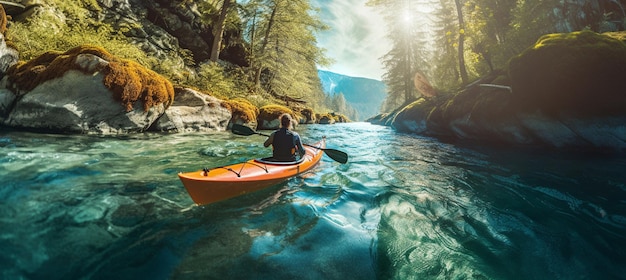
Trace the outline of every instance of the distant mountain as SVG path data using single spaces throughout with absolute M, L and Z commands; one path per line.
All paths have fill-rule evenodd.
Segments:
M 352 77 L 318 69 L 318 74 L 321 81 L 324 92 L 328 95 L 333 96 L 342 92 L 348 104 L 357 111 L 360 121 L 367 119 L 378 114 L 383 101 L 386 97 L 386 85 L 380 81 L 372 79 L 357 77 Z

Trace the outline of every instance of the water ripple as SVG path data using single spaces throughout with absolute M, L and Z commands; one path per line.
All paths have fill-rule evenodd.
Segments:
M 546 153 L 503 148 L 442 143 L 431 138 L 394 133 L 390 128 L 360 123 L 349 124 L 298 126 L 304 141 L 311 144 L 325 134 L 329 148 L 343 150 L 351 156 L 348 164 L 341 165 L 326 157 L 311 173 L 260 191 L 222 202 L 200 207 L 194 206 L 175 173 L 224 165 L 270 154 L 272 150 L 262 147 L 263 137 L 241 137 L 229 133 L 179 134 L 144 134 L 120 137 L 65 136 L 14 132 L 0 132 L 0 228 L 0 269 L 4 278 L 16 279 L 139 278 L 175 279 L 244 278 L 303 279 L 616 279 L 626 275 L 624 248 L 626 244 L 626 161 L 618 157 L 594 157 Z

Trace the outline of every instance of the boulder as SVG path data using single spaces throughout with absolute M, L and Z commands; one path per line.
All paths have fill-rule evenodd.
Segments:
M 257 129 L 262 130 L 272 130 L 280 128 L 280 122 L 278 119 L 281 115 L 285 113 L 289 113 L 294 119 L 295 123 L 292 124 L 297 125 L 297 118 L 295 118 L 294 112 L 290 109 L 284 106 L 278 105 L 267 105 L 260 108 L 258 119 L 258 125 Z
M 13 104 L 17 96 L 11 91 L 0 87 L 0 123 L 3 123 L 13 107 Z
M 142 132 L 148 129 L 151 125 L 165 110 L 165 104 L 159 104 L 144 111 L 144 106 L 138 104 L 130 112 L 118 101 L 114 100 L 112 91 L 103 85 L 103 73 L 89 74 L 75 70 L 69 70 L 61 77 L 43 82 L 19 98 L 15 104 L 4 124 L 12 127 L 47 131 L 57 133 L 115 134 L 135 132 Z
M 221 100 L 206 94 L 200 93 L 194 90 L 186 88 L 180 88 L 176 90 L 176 97 L 174 102 L 165 112 L 153 125 L 150 129 L 151 131 L 170 132 L 193 132 L 222 131 L 226 130 L 228 123 L 231 118 L 231 114 L 229 110 L 221 105 Z
M 536 44 L 510 60 L 508 72 L 510 77 L 514 102 L 525 110 L 530 111 L 540 110 L 544 113 L 553 116 L 561 114 L 584 117 L 619 115 L 626 113 L 626 84 L 624 80 L 626 73 L 626 44 L 619 39 L 619 33 L 608 35 L 595 33 L 590 31 L 543 35 Z
M 300 118 L 300 124 L 315 124 L 316 122 L 316 115 L 312 109 L 308 108 L 305 108 L 300 111 L 300 116 L 301 114 L 302 118 Z
M 335 123 L 335 119 L 330 115 L 321 115 L 319 119 L 319 124 L 333 124 Z
M 221 105 L 228 109 L 231 112 L 232 116 L 227 128 L 231 128 L 233 124 L 244 125 L 250 127 L 257 127 L 257 118 L 259 114 L 259 108 L 258 108 L 247 100 L 240 98 L 234 98 L 234 99 L 222 101 Z
M 626 83 L 622 82 L 626 71 L 626 44 L 609 36 L 586 31 L 564 34 L 553 34 L 542 37 L 538 43 L 510 61 L 508 72 L 497 71 L 466 87 L 463 91 L 450 95 L 418 100 L 391 114 L 371 121 L 390 124 L 398 131 L 427 135 L 442 138 L 452 138 L 489 143 L 496 142 L 518 145 L 533 145 L 563 149 L 583 149 L 619 151 L 626 151 Z

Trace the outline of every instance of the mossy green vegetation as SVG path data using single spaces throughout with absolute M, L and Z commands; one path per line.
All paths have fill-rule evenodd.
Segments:
M 43 82 L 63 76 L 67 71 L 72 70 L 84 71 L 76 62 L 78 55 L 83 54 L 89 54 L 97 56 L 108 62 L 101 70 L 104 75 L 103 84 L 114 92 L 113 96 L 116 100 L 120 101 L 127 111 L 133 110 L 133 104 L 138 101 L 143 102 L 144 110 L 148 110 L 153 106 L 160 104 L 171 105 L 174 99 L 174 89 L 171 82 L 153 71 L 149 70 L 135 62 L 118 58 L 114 56 L 102 48 L 95 46 L 85 45 L 71 49 L 64 53 L 49 51 L 27 62 L 21 62 L 11 67 L 8 72 L 9 80 L 22 90 L 31 90 Z
M 278 117 L 284 113 L 289 113 L 292 117 L 296 119 L 299 118 L 299 115 L 295 115 L 293 110 L 281 105 L 271 104 L 273 105 L 267 105 L 260 108 L 259 119 L 268 120 L 273 120 L 278 119 Z
M 316 122 L 315 113 L 312 108 L 303 108 L 299 110 L 300 115 L 302 115 L 306 123 L 307 122 Z
M 281 91 L 277 84 L 267 82 L 281 74 L 264 65 L 259 84 L 255 84 L 251 78 L 256 70 L 241 67 L 228 61 L 221 60 L 217 62 L 196 61 L 191 51 L 181 48 L 176 48 L 164 50 L 151 48 L 146 42 L 137 42 L 143 38 L 135 35 L 144 35 L 155 26 L 144 26 L 142 21 L 109 20 L 110 12 L 104 3 L 94 0 L 78 1 L 50 0 L 41 2 L 34 13 L 10 21 L 6 37 L 18 51 L 22 60 L 13 71 L 16 76 L 12 79 L 23 89 L 31 88 L 44 81 L 58 77 L 70 69 L 76 69 L 72 62 L 72 55 L 65 51 L 86 46 L 95 46 L 110 53 L 115 59 L 104 58 L 102 51 L 95 54 L 110 62 L 109 72 L 113 73 L 104 80 L 116 93 L 116 97 L 127 109 L 132 108 L 133 100 L 137 99 L 144 101 L 144 105 L 149 107 L 162 101 L 169 102 L 169 94 L 160 94 L 171 90 L 167 84 L 159 82 L 158 73 L 176 85 L 193 88 L 224 100 L 243 98 L 257 108 L 272 104 L 286 105 L 295 112 L 297 118 L 302 104 L 290 104 L 281 98 L 296 95 L 303 100 L 304 104 L 317 110 L 326 111 L 322 91 L 315 86 L 304 86 L 294 89 L 293 84 L 315 85 L 316 67 L 308 67 L 305 76 L 288 76 L 285 80 L 288 91 Z M 232 109 L 247 119 L 256 119 L 256 115 L 233 104 Z M 207 18 L 216 11 L 201 11 Z M 294 63 L 298 61 L 308 63 L 312 60 L 304 59 L 293 59 Z M 141 89 L 138 83 L 152 83 Z M 141 65 L 155 73 L 141 70 Z M 279 70 L 283 71 L 288 65 L 280 65 Z M 301 63 L 295 66 L 304 67 Z
M 237 68 L 233 67 L 226 67 L 217 63 L 205 63 L 200 66 L 198 72 L 198 78 L 194 80 L 193 85 L 203 89 L 210 94 L 219 98 L 226 99 L 235 96 L 245 96 L 244 90 L 247 86 L 241 82 L 245 80 L 245 74 Z
M 234 98 L 234 99 L 223 101 L 221 105 L 226 108 L 230 111 L 234 119 L 240 119 L 245 122 L 256 122 L 259 114 L 259 108 L 254 105 L 247 100 L 242 98 Z
M 13 42 L 20 53 L 21 59 L 27 61 L 35 58 L 49 51 L 58 51 L 63 52 L 81 45 L 96 45 L 111 51 L 118 57 L 135 61 L 148 67 L 171 64 L 165 59 L 157 59 L 148 55 L 124 36 L 121 30 L 116 30 L 111 26 L 96 20 L 88 8 L 99 7 L 95 1 L 75 1 L 51 0 L 45 2 L 46 6 L 22 21 L 11 21 L 7 36 L 9 40 Z
M 509 72 L 515 100 L 528 110 L 538 109 L 549 114 L 557 114 L 561 113 L 577 115 L 607 115 L 623 113 L 626 107 L 626 83 L 622 82 L 626 74 L 626 44 L 616 38 L 616 32 L 611 37 L 589 31 L 582 31 L 563 34 L 551 34 L 541 37 L 535 45 L 512 59 L 509 64 Z

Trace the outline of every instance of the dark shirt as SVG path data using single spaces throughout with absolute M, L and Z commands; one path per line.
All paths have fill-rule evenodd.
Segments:
M 304 149 L 302 145 L 300 137 L 298 133 L 282 128 L 273 133 L 273 138 L 271 143 L 273 147 L 273 156 L 274 160 L 279 161 L 296 161 L 296 152 L 297 150 L 300 154 L 301 157 L 304 153 Z

